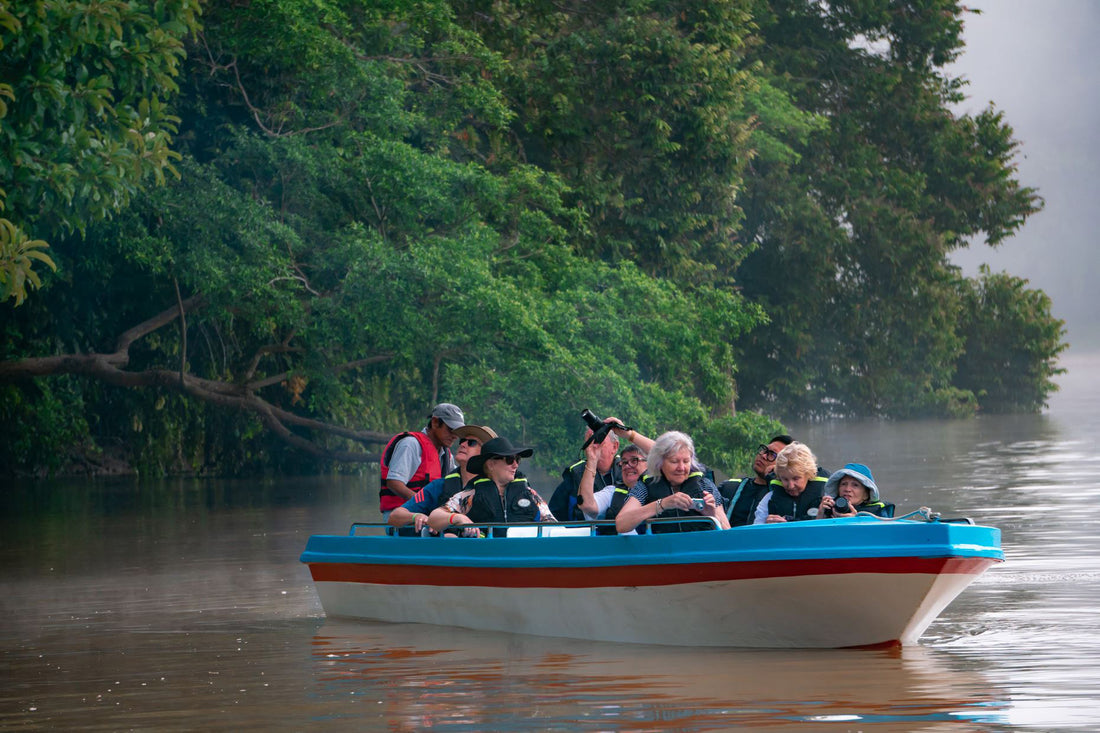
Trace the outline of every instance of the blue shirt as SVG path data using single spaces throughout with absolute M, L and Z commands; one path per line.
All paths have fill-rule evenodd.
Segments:
M 440 505 L 440 500 L 445 482 L 444 478 L 438 478 L 430 482 L 419 490 L 403 504 L 402 508 L 414 513 L 429 514 Z

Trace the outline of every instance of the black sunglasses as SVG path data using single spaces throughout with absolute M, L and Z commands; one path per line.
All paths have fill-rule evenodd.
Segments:
M 503 461 L 508 465 L 517 464 L 520 462 L 520 458 L 514 454 L 510 456 L 491 456 Z
M 464 445 L 468 446 L 473 447 L 480 445 L 480 441 L 476 439 L 472 438 L 467 438 L 460 441 L 460 445 Z
M 777 452 L 771 449 L 767 445 L 760 444 L 758 447 L 758 453 L 763 455 L 769 460 L 775 460 L 777 457 Z

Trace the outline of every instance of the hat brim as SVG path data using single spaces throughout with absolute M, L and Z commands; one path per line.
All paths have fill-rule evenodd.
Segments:
M 513 456 L 517 456 L 523 458 L 527 458 L 533 455 L 533 449 L 529 448 L 516 448 L 514 451 L 482 453 L 469 459 L 467 466 L 467 471 L 474 474 L 481 474 L 486 461 L 491 458 L 495 458 Z
M 842 468 L 831 475 L 827 481 L 824 491 L 825 494 L 833 497 L 837 496 L 839 482 L 845 476 L 850 476 L 860 482 L 868 491 L 868 501 L 879 501 L 879 491 L 873 479 L 858 471 L 847 468 Z
M 472 437 L 478 440 L 483 444 L 494 438 L 498 437 L 492 429 L 485 426 L 473 425 L 468 424 L 454 430 L 457 437 L 461 439 L 463 438 Z

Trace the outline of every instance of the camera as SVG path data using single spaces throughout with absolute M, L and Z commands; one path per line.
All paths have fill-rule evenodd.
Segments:
M 701 513 L 706 507 L 705 499 L 701 498 L 692 498 L 692 509 Z
M 835 516 L 836 512 L 840 512 L 846 514 L 850 511 L 850 503 L 844 496 L 838 496 L 834 501 L 834 507 L 827 510 L 829 517 Z
M 587 425 L 593 432 L 592 438 L 586 444 L 590 443 L 601 444 L 613 428 L 613 423 L 605 423 L 602 419 L 598 417 L 587 408 L 581 411 L 581 416 Z

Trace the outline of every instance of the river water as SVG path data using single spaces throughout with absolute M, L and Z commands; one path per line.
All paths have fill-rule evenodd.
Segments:
M 298 556 L 312 533 L 345 533 L 351 520 L 376 520 L 373 480 L 328 477 L 255 481 L 63 481 L 8 487 L 0 495 L 0 728 L 111 730 L 277 729 L 380 730 L 823 730 L 1100 730 L 1100 632 L 1095 617 L 1100 600 L 1100 485 L 1098 357 L 1069 357 L 1062 388 L 1043 415 L 918 422 L 833 422 L 792 427 L 830 469 L 855 459 L 870 465 L 886 498 L 897 503 L 900 513 L 924 506 L 1002 528 L 1007 561 L 986 573 L 951 605 L 915 646 L 890 650 L 751 651 L 614 645 L 394 624 L 327 621 Z

